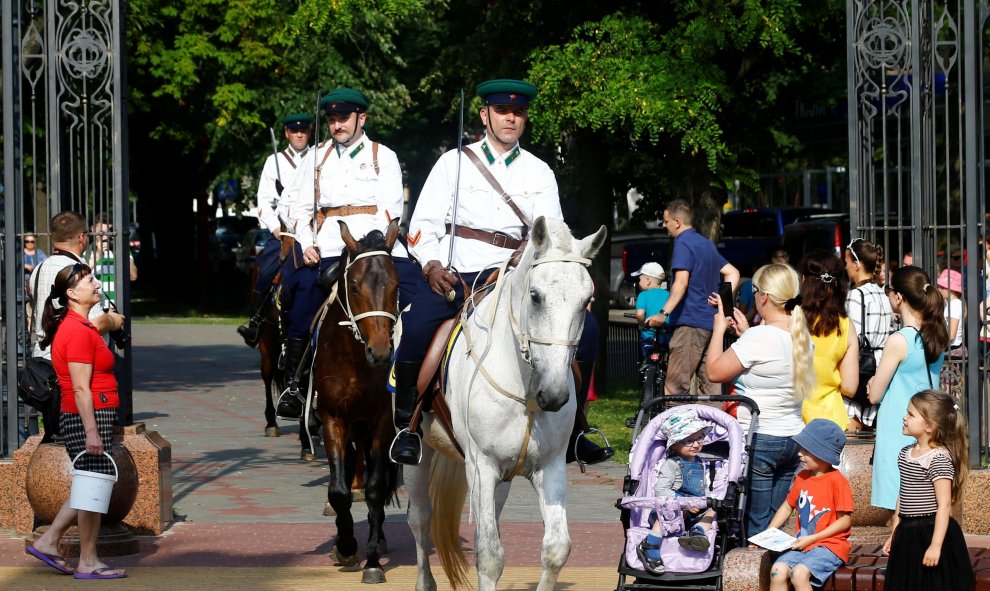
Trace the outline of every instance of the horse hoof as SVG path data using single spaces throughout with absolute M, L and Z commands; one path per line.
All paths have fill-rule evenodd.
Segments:
M 299 458 L 303 461 L 310 462 L 315 461 L 319 458 L 310 450 L 302 450 Z
M 323 515 L 326 516 L 336 516 L 336 512 L 332 506 L 329 502 L 326 502 L 323 511 Z
M 359 555 L 356 553 L 350 556 L 342 556 L 335 544 L 331 556 L 335 565 L 346 567 L 350 567 L 356 565 L 360 560 Z
M 363 570 L 362 583 L 367 584 L 378 584 L 386 582 L 385 574 L 383 568 L 367 568 Z
M 353 503 L 360 502 L 365 502 L 365 489 L 361 489 L 353 489 L 351 492 L 351 498 Z
M 266 427 L 265 432 L 265 437 L 281 437 L 281 430 L 277 425 L 272 427 Z

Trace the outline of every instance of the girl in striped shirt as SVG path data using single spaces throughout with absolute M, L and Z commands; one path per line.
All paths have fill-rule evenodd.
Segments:
M 900 487 L 892 533 L 884 545 L 884 552 L 889 555 L 885 577 L 885 588 L 910 591 L 969 590 L 975 587 L 975 577 L 962 530 L 950 513 L 953 503 L 959 499 L 961 488 L 968 472 L 968 444 L 966 418 L 952 397 L 938 390 L 924 390 L 912 396 L 903 423 L 903 434 L 913 437 L 918 441 L 902 449 L 899 455 Z

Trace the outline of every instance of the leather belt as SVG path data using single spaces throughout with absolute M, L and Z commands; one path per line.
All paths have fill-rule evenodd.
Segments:
M 324 207 L 320 208 L 320 212 L 326 217 L 340 217 L 361 214 L 377 214 L 378 210 L 377 205 L 366 205 L 362 206 L 354 205 L 346 205 L 338 207 Z
M 493 245 L 500 248 L 516 250 L 525 244 L 524 240 L 517 239 L 500 232 L 492 232 L 470 228 L 463 226 L 456 226 L 456 236 L 464 238 L 476 240 Z M 451 227 L 448 223 L 445 230 L 448 235 L 451 233 Z

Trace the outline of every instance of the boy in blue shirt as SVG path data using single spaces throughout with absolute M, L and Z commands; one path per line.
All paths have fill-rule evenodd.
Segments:
M 665 326 L 665 317 L 657 316 L 670 296 L 669 291 L 661 287 L 665 274 L 663 267 L 657 262 L 648 262 L 643 265 L 639 271 L 633 272 L 632 276 L 638 276 L 641 293 L 637 296 L 636 307 L 636 318 L 641 329 L 641 348 L 644 360 L 648 358 L 653 349 L 656 332 L 660 331 L 660 343 L 665 345 L 669 342 L 670 334 L 669 327 Z

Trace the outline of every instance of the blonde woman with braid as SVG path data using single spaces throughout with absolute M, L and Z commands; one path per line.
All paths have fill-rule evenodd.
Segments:
M 761 410 L 754 419 L 741 407 L 737 416 L 744 430 L 753 432 L 752 479 L 746 518 L 748 536 L 758 534 L 767 528 L 775 510 L 785 501 L 799 463 L 798 447 L 791 438 L 803 430 L 802 403 L 815 389 L 815 375 L 811 337 L 799 297 L 800 282 L 797 272 L 787 264 L 772 264 L 759 268 L 752 278 L 755 306 L 763 321 L 760 326 L 750 327 L 744 315 L 737 309 L 730 320 L 724 316 L 717 294 L 708 301 L 718 309 L 714 319 L 713 335 L 707 350 L 707 373 L 713 382 L 734 381 L 737 393 L 752 398 Z M 730 329 L 741 338 L 729 348 L 722 351 L 724 333 Z
M 949 342 L 948 331 L 943 317 L 944 301 L 936 285 L 931 282 L 927 273 L 918 267 L 910 266 L 896 270 L 885 289 L 894 312 L 900 315 L 902 328 L 888 338 L 875 375 L 868 385 L 868 395 L 871 403 L 880 405 L 877 415 L 871 501 L 871 505 L 892 510 L 896 508 L 900 479 L 898 456 L 900 450 L 914 441 L 911 437 L 902 433 L 902 419 L 905 415 L 912 396 L 921 390 L 934 389 L 938 384 L 945 350 Z

